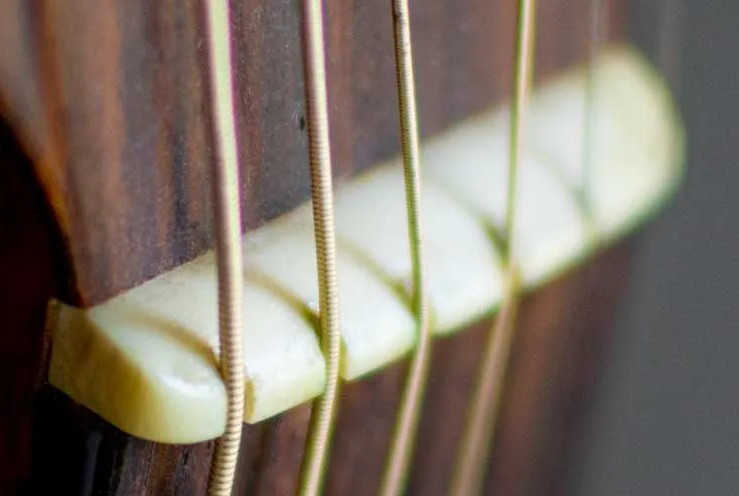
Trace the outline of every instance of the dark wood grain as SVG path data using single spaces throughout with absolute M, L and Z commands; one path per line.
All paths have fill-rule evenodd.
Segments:
M 212 155 L 202 14 L 198 2 L 165 0 L 159 2 L 78 0 L 67 2 L 6 0 L 1 7 L 0 32 L 7 29 L 5 55 L 0 56 L 0 101 L 8 120 L 26 145 L 67 244 L 79 305 L 95 304 L 190 259 L 213 244 L 208 165 Z M 300 50 L 298 4 L 293 0 L 233 2 L 232 11 L 236 101 L 242 169 L 245 228 L 254 227 L 305 200 L 309 190 Z M 412 9 L 421 129 L 425 135 L 437 132 L 462 118 L 505 97 L 510 89 L 515 8 L 512 0 L 431 0 Z M 332 145 L 337 176 L 345 177 L 399 151 L 390 8 L 382 2 L 353 2 L 328 1 L 327 30 Z M 540 77 L 582 58 L 586 48 L 588 0 L 552 0 L 542 3 L 539 24 L 537 73 Z M 615 29 L 619 16 L 614 6 L 610 20 Z
M 27 475 L 31 453 L 31 439 L 33 411 L 33 395 L 36 384 L 43 380 L 43 369 L 45 344 L 43 334 L 46 303 L 50 297 L 61 292 L 66 282 L 64 268 L 67 264 L 60 258 L 63 252 L 54 218 L 34 177 L 31 166 L 5 123 L 0 120 L 0 495 L 18 489 L 23 481 L 18 475 Z
M 44 344 L 54 337 L 43 334 L 44 304 L 51 295 L 79 305 L 94 305 L 188 260 L 213 245 L 209 164 L 213 157 L 202 15 L 198 1 L 4 0 L 0 9 L 0 260 L 0 494 L 203 494 L 213 444 L 171 446 L 149 443 L 124 435 L 42 383 L 44 375 Z M 501 433 L 489 474 L 498 494 L 534 494 L 556 481 L 568 430 L 587 382 L 590 350 L 604 342 L 601 324 L 621 279 L 622 255 L 610 254 L 593 266 L 542 291 L 526 304 Z M 243 183 L 244 229 L 250 229 L 304 201 L 309 190 L 297 0 L 252 0 L 232 2 L 236 104 Z M 510 94 L 515 1 L 511 0 L 430 0 L 411 4 L 421 130 L 428 136 Z M 343 178 L 399 151 L 390 3 L 330 0 L 326 10 L 332 147 L 337 177 Z M 345 389 L 327 489 L 330 494 L 375 494 L 404 373 L 403 363 Z M 484 324 L 436 346 L 432 380 L 411 487 L 414 494 L 443 493 L 469 387 L 476 365 Z M 238 494 L 291 494 L 295 487 L 310 408 L 306 405 L 270 421 L 244 428 Z M 542 78 L 583 58 L 586 50 L 588 0 L 550 0 L 540 3 L 536 72 Z M 609 2 L 608 38 L 620 36 L 620 3 Z
M 524 299 L 509 373 L 497 441 L 490 463 L 486 494 L 513 496 L 554 494 L 567 471 L 571 444 L 568 440 L 585 415 L 588 397 L 597 376 L 597 359 L 610 344 L 609 320 L 627 279 L 628 245 L 622 245 L 603 253 L 594 261 Z M 38 394 L 35 473 L 32 479 L 40 495 L 62 487 L 67 494 L 203 495 L 213 443 L 183 446 L 157 444 L 129 438 L 49 387 Z M 432 371 L 408 493 L 418 495 L 446 495 L 471 389 L 489 324 L 484 321 L 467 331 L 438 341 L 434 349 Z M 325 494 L 369 496 L 377 493 L 404 377 L 405 361 L 343 389 Z M 310 410 L 307 405 L 257 425 L 244 427 L 236 495 L 287 495 L 295 493 Z

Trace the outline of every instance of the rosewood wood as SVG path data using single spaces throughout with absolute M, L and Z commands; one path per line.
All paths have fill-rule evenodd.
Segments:
M 510 496 L 556 493 L 567 471 L 572 437 L 586 412 L 587 396 L 594 382 L 597 359 L 609 343 L 609 321 L 616 299 L 624 287 L 629 250 L 625 244 L 601 254 L 596 260 L 524 299 L 518 339 L 513 351 L 498 438 L 490 464 L 487 486 L 490 494 Z M 66 494 L 204 495 L 213 443 L 182 446 L 157 444 L 130 438 L 50 388 L 37 394 L 34 491 L 43 495 L 63 487 Z M 434 350 L 432 372 L 408 494 L 446 495 L 467 403 L 489 322 L 484 322 L 467 331 L 439 341 Z M 401 391 L 406 363 L 402 362 L 365 380 L 347 385 L 343 391 L 326 490 L 329 495 L 376 495 Z M 307 405 L 260 424 L 244 427 L 236 495 L 286 495 L 295 493 L 309 413 Z
M 98 303 L 196 256 L 213 243 L 208 163 L 212 156 L 202 15 L 197 1 L 4 0 L 0 10 L 0 198 L 0 493 L 139 494 L 204 494 L 212 443 L 189 446 L 159 445 L 129 438 L 43 384 L 45 363 L 44 304 L 53 295 L 80 306 Z M 501 434 L 489 477 L 509 494 L 531 494 L 555 480 L 562 440 L 587 374 L 581 371 L 589 348 L 601 344 L 600 323 L 621 279 L 622 251 L 617 250 L 595 265 L 542 291 L 527 302 Z M 232 3 L 237 102 L 246 229 L 253 228 L 306 199 L 309 187 L 303 113 L 298 7 L 296 0 L 251 0 Z M 509 94 L 515 4 L 513 0 L 430 0 L 412 7 L 421 130 L 427 136 Z M 399 152 L 390 3 L 331 0 L 326 3 L 332 149 L 339 178 Z M 404 368 L 400 365 L 350 387 L 344 392 L 328 490 L 332 494 L 375 493 Z M 438 343 L 434 360 L 432 381 L 411 488 L 417 494 L 443 493 L 483 327 Z M 238 494 L 288 494 L 294 489 L 309 410 L 306 406 L 254 427 L 245 427 Z M 586 51 L 589 0 L 549 0 L 540 4 L 536 70 L 539 78 L 583 58 Z M 608 1 L 608 38 L 620 36 L 621 4 Z
M 5 123 L 0 121 L 0 363 L 0 494 L 12 494 L 28 475 L 30 466 L 34 389 L 43 378 L 43 336 L 45 305 L 48 298 L 62 291 L 66 280 L 63 252 L 58 231 L 51 212 L 34 177 L 31 164 L 25 156 Z
M 6 118 L 25 144 L 66 240 L 79 304 L 93 305 L 190 259 L 213 244 L 208 164 L 212 157 L 202 14 L 199 2 L 166 0 L 160 2 L 76 0 L 68 2 L 6 0 L 0 8 L 0 32 L 4 32 L 4 54 L 0 56 L 0 99 Z M 309 185 L 305 134 L 298 5 L 295 0 L 234 1 L 232 7 L 236 106 L 244 187 L 245 228 L 253 227 L 307 199 Z M 508 95 L 511 82 L 515 1 L 431 0 L 411 9 L 422 133 L 431 134 Z M 382 2 L 328 1 L 327 32 L 332 142 L 337 175 L 342 177 L 400 151 L 390 7 Z M 583 58 L 587 45 L 589 0 L 552 0 L 541 2 L 536 70 L 541 77 Z M 610 17 L 614 37 L 621 17 L 614 4 Z

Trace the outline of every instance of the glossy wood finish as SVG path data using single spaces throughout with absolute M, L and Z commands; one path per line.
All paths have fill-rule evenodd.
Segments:
M 44 344 L 54 337 L 43 334 L 43 307 L 50 294 L 80 305 L 92 305 L 176 266 L 213 245 L 208 166 L 212 156 L 201 11 L 196 1 L 5 0 L 0 6 L 0 111 L 9 128 L 2 127 L 0 158 L 0 405 L 0 494 L 29 491 L 44 493 L 75 489 L 77 494 L 203 494 L 212 444 L 182 447 L 157 445 L 130 438 L 99 421 L 50 388 L 34 389 L 44 378 Z M 309 187 L 303 113 L 298 8 L 296 0 L 233 1 L 234 58 L 246 228 L 255 227 L 306 199 Z M 574 349 L 565 345 L 586 338 L 606 312 L 592 307 L 615 293 L 607 285 L 622 278 L 610 262 L 600 262 L 594 270 L 606 288 L 601 295 L 583 274 L 544 290 L 527 304 L 521 345 L 503 433 L 490 477 L 511 483 L 509 494 L 535 494 L 513 490 L 523 481 L 552 480 L 529 464 L 542 458 L 558 459 L 553 435 L 568 417 L 572 398 L 585 374 L 567 367 Z M 508 95 L 511 82 L 514 0 L 431 0 L 411 6 L 422 131 L 427 136 Z M 338 177 L 344 177 L 399 151 L 389 3 L 328 0 L 327 29 L 332 146 Z M 374 493 L 403 372 L 401 365 L 348 388 L 342 398 L 340 423 L 329 486 L 331 494 Z M 446 480 L 456 428 L 461 421 L 462 403 L 474 368 L 482 332 L 473 330 L 438 345 L 432 386 L 413 485 L 421 495 L 443 490 L 436 482 Z M 239 494 L 289 494 L 295 483 L 309 410 L 306 406 L 245 431 Z M 550 0 L 540 3 L 537 74 L 541 77 L 583 58 L 587 40 L 587 0 Z M 609 37 L 619 36 L 620 8 L 609 2 Z M 527 413 L 538 406 L 537 414 L 556 421 L 538 422 Z
M 624 244 L 601 255 L 597 260 L 528 297 L 523 306 L 518 339 L 513 352 L 498 440 L 491 461 L 486 493 L 506 496 L 553 494 L 566 474 L 573 436 L 577 434 L 595 376 L 597 360 L 609 342 L 609 318 L 626 279 L 628 250 Z M 146 442 L 127 437 L 50 388 L 40 394 L 35 489 L 44 494 L 62 487 L 71 494 L 92 494 L 203 495 L 213 443 L 177 447 Z M 431 377 L 408 494 L 445 495 L 468 400 L 488 324 L 482 323 L 469 330 L 436 343 Z M 348 385 L 342 393 L 340 412 L 325 493 L 332 495 L 370 496 L 377 493 L 406 367 L 403 362 L 360 382 Z M 238 495 L 286 495 L 295 493 L 310 407 L 302 406 L 267 422 L 244 427 L 237 490 Z
M 202 16 L 198 1 L 174 2 L 76 0 L 68 2 L 5 0 L 0 17 L 0 32 L 5 32 L 4 56 L 0 56 L 0 100 L 10 121 L 27 147 L 67 242 L 79 302 L 84 305 L 97 303 L 183 262 L 213 244 L 208 164 L 212 157 Z M 238 122 L 246 227 L 253 227 L 306 199 L 309 190 L 300 51 L 298 3 L 294 0 L 232 2 Z M 511 82 L 515 1 L 433 0 L 412 8 L 421 129 L 426 135 L 507 96 Z M 383 2 L 328 1 L 327 31 L 332 141 L 337 174 L 342 177 L 399 151 L 399 128 L 395 94 L 390 6 Z M 589 0 L 552 0 L 540 3 L 537 70 L 540 77 L 582 58 L 586 50 Z M 617 25 L 616 9 L 609 18 Z

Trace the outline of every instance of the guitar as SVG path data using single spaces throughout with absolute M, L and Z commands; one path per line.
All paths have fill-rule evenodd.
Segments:
M 0 420 L 0 487 L 3 493 L 126 494 L 205 494 L 215 438 L 222 433 L 226 398 L 218 375 L 213 206 L 209 164 L 215 160 L 206 29 L 201 3 L 80 2 L 5 2 L 0 27 L 7 49 L 0 59 L 0 99 L 3 117 L 0 198 L 3 203 L 0 293 L 3 416 Z M 497 494 L 550 494 L 566 461 L 566 442 L 607 334 L 603 330 L 623 282 L 629 252 L 621 239 L 668 197 L 679 180 L 681 133 L 662 82 L 636 52 L 623 46 L 621 3 L 603 2 L 598 38 L 592 39 L 590 1 L 555 1 L 539 4 L 535 73 L 520 190 L 522 284 L 532 291 L 522 303 L 484 488 Z M 422 161 L 429 274 L 431 311 L 436 337 L 414 458 L 407 475 L 408 494 L 444 494 L 449 487 L 490 317 L 503 293 L 494 227 L 502 212 L 488 200 L 504 196 L 507 121 L 516 20 L 515 2 L 439 1 L 411 8 L 421 132 L 424 136 Z M 299 5 L 293 2 L 233 2 L 230 23 L 244 229 L 246 414 L 235 486 L 235 494 L 291 494 L 297 490 L 312 399 L 322 393 L 325 364 L 313 326 L 318 315 L 310 209 L 303 204 L 309 190 Z M 342 387 L 325 482 L 326 494 L 377 494 L 415 338 L 408 294 L 403 195 L 392 33 L 390 5 L 328 1 L 326 16 L 329 110 L 334 173 L 341 183 L 335 194 L 344 363 Z M 593 159 L 584 161 L 588 77 L 593 73 Z M 594 162 L 592 197 L 584 206 L 579 182 L 585 162 Z M 600 59 L 588 70 L 587 57 L 603 42 Z

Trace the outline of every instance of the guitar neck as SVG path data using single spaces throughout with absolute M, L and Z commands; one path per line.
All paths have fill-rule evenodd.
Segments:
M 62 299 L 84 306 L 94 305 L 192 259 L 214 245 L 210 177 L 202 165 L 211 162 L 213 154 L 201 10 L 196 5 L 147 7 L 145 2 L 127 2 L 114 8 L 91 1 L 43 4 L 38 10 L 19 0 L 5 3 L 0 28 L 7 36 L 6 55 L 0 58 L 0 100 L 10 123 L 26 147 L 65 240 L 73 277 L 71 291 Z M 308 169 L 296 166 L 307 159 L 298 5 L 284 2 L 263 2 L 234 9 L 232 21 L 235 86 L 240 161 L 245 185 L 242 192 L 245 229 L 251 229 L 299 205 L 309 194 Z M 431 135 L 510 97 L 515 9 L 510 1 L 460 3 L 437 1 L 412 15 L 422 134 Z M 331 97 L 332 150 L 338 178 L 362 170 L 399 153 L 399 132 L 394 81 L 392 26 L 383 5 L 359 5 L 331 1 L 327 19 L 328 78 Z M 535 76 L 540 80 L 588 56 L 588 0 L 541 2 Z M 602 41 L 618 38 L 622 7 L 606 1 Z
M 629 231 L 666 199 L 681 176 L 682 135 L 662 84 L 635 52 L 623 48 L 606 51 L 595 71 L 594 119 L 585 121 L 586 70 L 576 70 L 547 84 L 533 97 L 528 118 L 530 128 L 520 171 L 515 247 L 512 255 L 520 266 L 521 281 L 528 290 L 539 287 Z M 85 310 L 54 306 L 50 322 L 55 334 L 49 379 L 52 384 L 126 432 L 155 441 L 174 443 L 203 441 L 223 434 L 226 399 L 217 365 L 218 343 L 217 273 L 214 253 L 209 254 L 95 307 Z M 429 141 L 423 149 L 424 160 L 422 217 L 429 302 L 434 332 L 442 336 L 457 331 L 497 309 L 505 295 L 505 259 L 494 239 L 504 238 L 508 111 L 504 109 L 481 115 Z M 258 422 L 318 396 L 325 387 L 326 366 L 317 340 L 319 312 L 314 237 L 310 204 L 245 236 L 242 258 L 246 259 L 244 312 L 249 318 L 243 330 L 246 401 L 245 422 Z M 371 374 L 405 356 L 415 344 L 415 326 L 409 309 L 411 272 L 406 219 L 400 212 L 405 204 L 401 162 L 395 159 L 342 186 L 336 193 L 337 268 L 342 334 L 342 378 L 351 381 Z M 592 126 L 592 139 L 597 146 L 588 165 L 591 184 L 584 184 L 585 122 Z M 588 204 L 581 201 L 585 187 L 591 188 Z
M 22 223 L 0 219 L 0 231 L 15 233 L 13 244 L 0 246 L 9 277 L 0 278 L 0 313 L 10 325 L 0 339 L 0 357 L 25 357 L 0 386 L 0 399 L 11 405 L 7 422 L 0 421 L 0 480 L 28 481 L 36 491 L 118 494 L 204 493 L 224 398 L 216 370 L 213 235 L 210 164 L 214 159 L 203 18 L 199 5 L 79 2 L 30 4 L 12 0 L 0 7 L 0 28 L 7 51 L 0 57 L 0 109 L 7 124 L 0 196 L 27 217 Z M 525 286 L 536 293 L 523 303 L 520 337 L 514 347 L 489 479 L 504 494 L 533 493 L 549 479 L 542 466 L 552 466 L 574 394 L 566 363 L 591 364 L 592 357 L 574 345 L 600 327 L 624 278 L 612 272 L 626 263 L 623 249 L 598 250 L 622 239 L 669 195 L 679 179 L 680 130 L 658 78 L 630 51 L 621 56 L 627 70 L 603 78 L 607 120 L 599 122 L 605 177 L 616 182 L 595 182 L 591 205 L 583 193 L 585 72 L 565 69 L 584 61 L 600 42 L 620 39 L 621 9 L 619 2 L 603 2 L 603 24 L 595 41 L 589 32 L 589 0 L 541 2 L 535 76 L 542 90 L 532 111 L 531 141 L 523 160 L 530 190 L 521 197 L 522 212 L 537 211 L 542 200 L 558 222 L 523 221 L 521 261 Z M 430 301 L 438 339 L 419 436 L 421 444 L 409 477 L 411 493 L 440 494 L 448 487 L 456 446 L 488 323 L 471 325 L 490 315 L 500 298 L 501 213 L 485 186 L 498 187 L 506 181 L 500 165 L 506 155 L 505 103 L 511 92 L 515 14 L 512 2 L 437 1 L 412 13 L 421 130 L 424 136 L 425 217 L 441 250 L 430 261 L 450 283 Z M 312 326 L 316 318 L 311 249 L 305 201 L 309 188 L 298 5 L 283 1 L 234 6 L 231 21 L 236 116 L 245 212 L 248 322 L 266 330 L 249 345 L 247 418 L 236 490 L 241 494 L 289 494 L 296 488 L 310 409 L 303 402 L 320 393 L 323 362 Z M 412 318 L 408 310 L 408 270 L 400 208 L 399 139 L 391 22 L 384 6 L 331 1 L 327 12 L 328 82 L 335 173 L 341 181 L 337 199 L 344 286 L 359 313 L 341 312 L 356 331 L 345 347 L 344 378 L 350 381 L 342 398 L 327 488 L 329 494 L 376 493 L 405 376 L 405 355 L 414 348 Z M 213 394 L 177 403 L 171 382 L 153 390 L 147 354 L 171 358 L 174 367 Z M 651 108 L 653 120 L 635 121 L 623 108 Z M 41 316 L 50 297 L 61 302 L 44 327 Z M 556 224 L 569 232 L 539 244 Z M 161 342 L 185 349 L 185 354 L 158 352 Z M 144 342 L 115 334 L 143 329 Z M 390 223 L 392 235 L 384 235 L 378 219 Z M 597 254 L 597 261 L 584 267 L 587 255 Z M 2 441 L 18 425 L 13 443 Z M 291 348 L 298 354 L 271 353 Z

